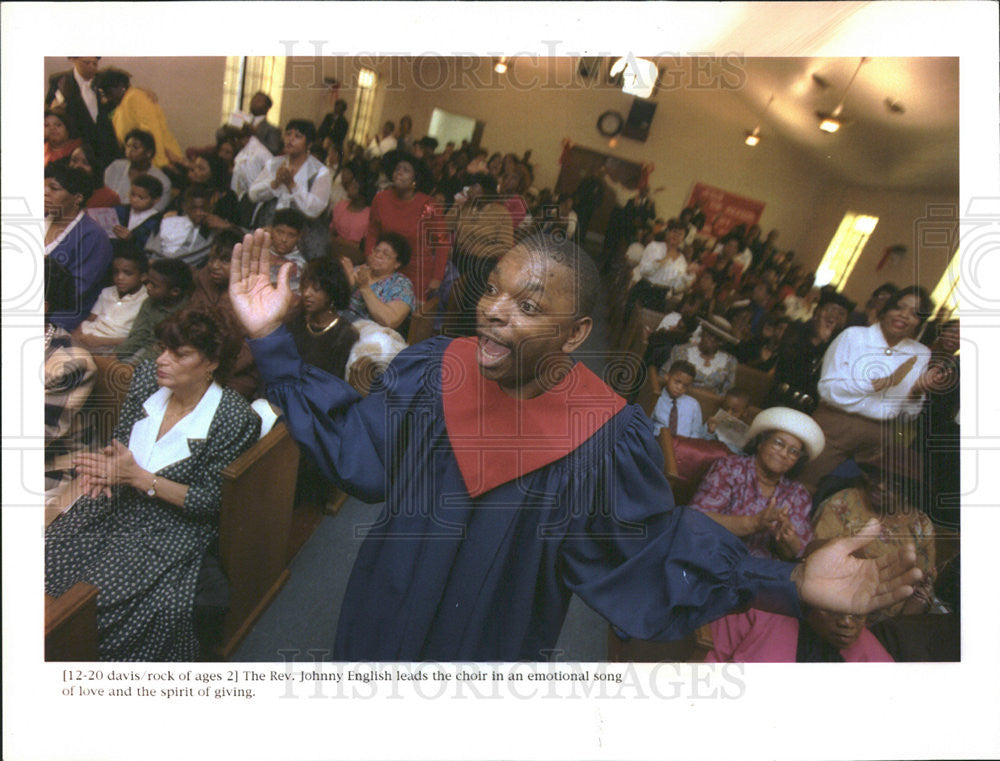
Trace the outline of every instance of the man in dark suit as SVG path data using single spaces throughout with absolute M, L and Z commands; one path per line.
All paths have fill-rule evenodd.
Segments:
M 252 97 L 249 107 L 250 113 L 254 117 L 253 130 L 256 137 L 276 156 L 283 151 L 283 138 L 282 131 L 267 121 L 266 116 L 273 104 L 271 99 L 265 92 L 258 92 Z
M 98 156 L 105 165 L 124 155 L 110 119 L 110 110 L 101 104 L 95 86 L 95 81 L 100 57 L 69 57 L 74 69 L 54 74 L 50 78 L 45 100 L 46 107 L 63 113 L 80 135 L 84 142 L 93 147 Z
M 336 99 L 331 113 L 326 115 L 318 130 L 318 138 L 323 141 L 324 146 L 336 151 L 338 155 L 338 164 L 343 162 L 343 148 L 349 129 L 349 123 L 345 116 L 347 102 L 342 99 Z

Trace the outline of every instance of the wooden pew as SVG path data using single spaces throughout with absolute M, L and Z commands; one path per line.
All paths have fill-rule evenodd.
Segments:
M 289 578 L 289 539 L 299 457 L 299 450 L 284 424 L 280 422 L 252 447 L 223 470 L 219 549 L 223 568 L 229 581 L 231 601 L 224 625 L 223 643 L 219 653 L 224 660 L 229 658 Z
M 223 642 L 216 657 L 229 658 L 288 578 L 289 537 L 299 458 L 299 450 L 284 424 L 280 423 L 223 471 L 219 545 L 222 565 L 229 581 L 231 604 L 223 626 Z M 47 598 L 45 627 L 47 654 L 51 632 L 53 653 L 92 654 L 89 658 L 64 658 L 68 660 L 96 659 L 96 589 L 92 587 L 86 596 L 77 585 L 58 598 Z M 109 438 L 127 389 L 132 368 L 111 358 L 99 357 L 95 391 L 102 420 Z
M 95 586 L 81 582 L 75 585 L 58 598 L 45 594 L 45 648 L 45 660 L 55 662 L 78 661 L 96 661 L 98 657 L 96 611 L 96 602 L 98 591 Z
M 411 317 L 407 339 L 407 343 L 411 346 L 434 335 L 434 321 L 439 307 L 440 301 L 438 297 L 433 297 L 423 304 Z
M 774 382 L 774 373 L 762 371 L 739 363 L 736 371 L 735 388 L 745 391 L 750 395 L 750 406 L 761 408 Z

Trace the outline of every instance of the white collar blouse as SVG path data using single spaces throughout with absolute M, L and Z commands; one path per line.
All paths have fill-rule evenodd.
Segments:
M 213 381 L 193 410 L 186 415 L 158 440 L 157 435 L 161 426 L 168 402 L 174 392 L 163 386 L 142 404 L 147 416 L 134 423 L 128 445 L 138 465 L 151 473 L 157 473 L 166 467 L 192 456 L 190 442 L 205 439 L 223 394 L 221 387 Z

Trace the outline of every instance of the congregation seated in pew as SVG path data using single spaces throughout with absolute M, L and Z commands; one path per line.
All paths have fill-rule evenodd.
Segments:
M 401 148 L 366 162 L 363 147 L 347 139 L 347 128 L 315 134 L 308 115 L 290 120 L 278 156 L 265 149 L 250 125 L 222 130 L 215 146 L 154 162 L 163 149 L 142 130 L 130 130 L 124 141 L 125 157 L 106 168 L 124 203 L 121 238 L 135 240 L 148 232 L 153 255 L 180 260 L 169 264 L 154 262 L 146 274 L 139 259 L 125 254 L 87 274 L 87 299 L 104 289 L 78 334 L 102 333 L 91 344 L 95 352 L 114 351 L 137 367 L 136 383 L 149 381 L 143 362 L 157 355 L 155 334 L 191 310 L 217 309 L 232 315 L 228 294 L 231 251 L 257 211 L 270 216 L 273 283 L 282 262 L 294 262 L 293 283 L 302 300 L 290 326 L 303 361 L 346 379 L 364 394 L 405 343 L 390 327 L 405 333 L 410 319 L 444 317 L 448 301 L 435 302 L 444 273 L 461 272 L 462 245 L 448 249 L 446 239 L 420 236 L 421 225 L 433 220 L 459 220 L 457 243 L 474 236 L 475 185 L 506 188 L 506 199 L 489 205 L 503 210 L 490 219 L 490 239 L 509 242 L 544 212 L 546 199 L 573 199 L 574 188 L 532 188 L 531 152 L 490 155 L 480 147 L 453 144 L 438 154 L 436 140 L 393 130 L 382 139 Z M 626 322 L 633 305 L 665 313 L 647 343 L 643 365 L 662 375 L 663 387 L 651 415 L 655 432 L 666 427 L 674 436 L 719 440 L 716 427 L 723 418 L 750 421 L 758 408 L 793 407 L 809 414 L 820 397 L 820 366 L 854 305 L 831 287 L 814 289 L 814 275 L 795 262 L 793 253 L 777 249 L 777 230 L 763 240 L 757 224 L 702 232 L 708 222 L 696 205 L 666 222 L 645 220 L 626 232 L 608 259 L 633 264 L 636 286 L 612 321 Z M 814 524 L 802 517 L 808 497 L 790 476 L 799 459 L 816 457 L 813 428 L 789 416 L 783 428 L 772 428 L 748 451 L 726 438 L 734 457 L 714 465 L 693 503 L 701 510 L 741 520 L 717 521 L 745 539 L 754 552 L 790 559 L 802 554 L 809 537 L 849 534 L 863 519 L 858 507 L 873 502 L 868 481 L 826 496 Z M 85 142 L 45 172 L 70 198 L 56 214 L 55 203 L 45 203 L 57 224 L 45 242 L 59 250 L 73 242 L 59 237 L 78 215 L 93 185 L 65 172 L 75 157 L 104 171 Z M 250 401 L 265 393 L 243 334 L 227 383 Z M 915 538 L 925 578 L 934 579 L 934 530 L 917 511 L 896 538 Z M 878 330 L 901 305 L 896 288 L 880 287 L 856 318 Z M 192 652 L 187 631 L 176 630 L 172 642 L 135 643 L 142 658 L 162 647 L 171 654 Z M 121 303 L 134 298 L 138 311 L 125 335 L 106 309 L 113 296 Z M 823 611 L 812 611 L 793 636 L 786 622 L 776 627 L 793 639 L 807 628 L 817 634 Z M 929 593 L 925 583 L 899 611 L 924 614 Z M 922 291 L 912 288 L 904 305 L 922 320 L 928 311 Z M 571 204 L 564 204 L 548 232 L 570 233 Z M 708 415 L 691 386 L 706 390 L 724 414 Z M 182 213 L 157 219 L 159 206 L 171 202 L 171 186 L 184 188 L 170 207 Z M 331 236 L 337 251 L 355 259 L 347 269 L 328 254 Z M 593 210 L 580 209 L 579 221 L 594 235 Z M 476 310 L 474 297 L 462 313 L 471 334 Z M 352 279 L 355 298 L 344 300 L 343 285 Z M 414 274 L 408 290 L 400 285 L 403 269 Z M 375 260 L 359 267 L 361 245 Z M 324 140 L 327 151 L 312 152 L 314 136 Z M 874 510 L 885 522 L 893 535 L 893 515 Z M 439 318 L 419 338 L 442 331 Z M 62 347 L 61 333 L 54 333 L 51 346 Z M 928 400 L 924 398 L 908 400 L 916 410 Z M 359 317 L 364 339 L 350 322 Z M 813 469 L 829 471 L 835 463 L 826 462 Z M 622 257 L 629 243 L 635 261 Z M 830 656 L 830 639 L 818 649 Z M 91 558 L 95 569 L 110 560 Z M 81 370 L 80 396 L 88 373 Z M 915 342 L 916 328 L 903 338 Z M 833 626 L 855 629 L 853 621 Z

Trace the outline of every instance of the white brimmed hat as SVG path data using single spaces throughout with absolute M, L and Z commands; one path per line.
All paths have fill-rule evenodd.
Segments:
M 761 412 L 755 417 L 747 433 L 746 442 L 752 441 L 755 436 L 770 431 L 782 431 L 794 436 L 802 442 L 810 460 L 815 459 L 823 450 L 825 446 L 825 437 L 819 425 L 809 416 L 801 412 L 785 407 L 772 407 Z
M 735 344 L 739 344 L 739 338 L 732 333 L 732 326 L 730 322 L 720 316 L 712 315 L 707 319 L 699 317 L 698 319 L 702 329 L 707 331 L 726 343 Z

